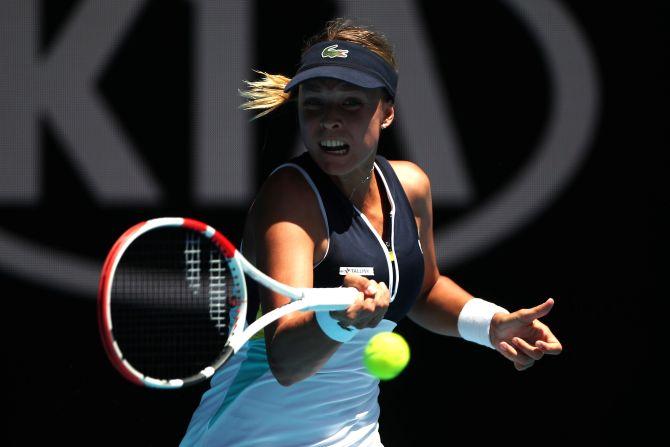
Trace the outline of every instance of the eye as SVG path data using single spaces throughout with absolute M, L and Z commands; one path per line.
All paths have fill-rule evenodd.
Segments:
M 323 104 L 321 100 L 311 97 L 313 98 L 307 98 L 302 102 L 303 107 L 311 110 L 320 108 Z
M 356 108 L 362 106 L 363 103 L 360 99 L 351 97 L 353 98 L 348 98 L 343 101 L 343 106 L 347 108 Z

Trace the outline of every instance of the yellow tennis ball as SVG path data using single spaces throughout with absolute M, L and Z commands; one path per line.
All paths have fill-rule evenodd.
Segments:
M 380 332 L 371 338 L 365 348 L 363 361 L 364 365 L 370 374 L 382 380 L 389 380 L 395 378 L 405 368 L 409 361 L 410 357 L 410 350 L 406 341 L 401 335 L 391 332 Z

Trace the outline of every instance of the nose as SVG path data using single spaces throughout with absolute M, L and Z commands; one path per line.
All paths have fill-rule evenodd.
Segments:
M 341 119 L 332 106 L 325 109 L 321 118 L 321 127 L 326 130 L 333 130 L 342 128 L 342 123 Z

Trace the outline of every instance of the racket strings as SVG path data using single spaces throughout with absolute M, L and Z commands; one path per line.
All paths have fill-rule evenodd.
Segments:
M 190 288 L 196 290 L 200 288 L 200 251 L 201 253 L 200 244 L 200 238 L 191 233 L 187 233 L 185 240 L 185 246 L 184 250 L 186 277 L 187 283 Z
M 227 260 L 209 239 L 196 232 L 180 228 L 161 228 L 143 234 L 128 247 L 118 264 L 112 285 L 112 331 L 125 360 L 143 374 L 156 378 L 182 378 L 196 374 L 217 358 L 229 334 L 230 321 L 235 303 L 234 279 Z
M 229 330 L 230 313 L 229 302 L 229 297 L 232 296 L 232 281 L 228 281 L 230 276 L 227 268 L 228 264 L 222 257 L 221 253 L 217 250 L 210 250 L 209 267 L 209 294 L 210 318 L 215 324 L 216 329 L 222 334 L 227 335 Z

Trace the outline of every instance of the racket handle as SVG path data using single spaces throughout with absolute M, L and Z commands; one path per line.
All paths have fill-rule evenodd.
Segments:
M 303 293 L 303 301 L 308 305 L 304 310 L 326 311 L 337 310 L 343 310 L 349 307 L 361 293 L 356 289 L 352 287 L 339 287 L 335 288 L 304 288 L 299 290 Z

